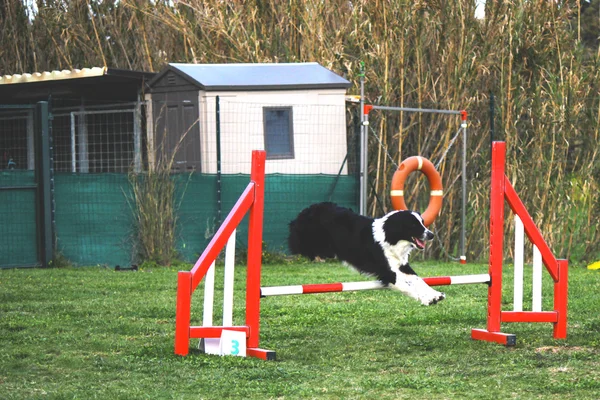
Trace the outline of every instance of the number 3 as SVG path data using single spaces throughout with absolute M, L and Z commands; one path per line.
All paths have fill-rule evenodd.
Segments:
M 232 344 L 231 355 L 235 355 L 234 356 L 239 354 L 239 341 L 235 340 L 232 340 L 231 343 Z

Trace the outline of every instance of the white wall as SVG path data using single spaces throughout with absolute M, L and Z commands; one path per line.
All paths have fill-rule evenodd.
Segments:
M 294 159 L 267 160 L 265 173 L 308 174 L 338 174 L 347 151 L 345 108 L 345 89 L 331 90 L 232 92 L 231 92 L 199 92 L 201 128 L 202 171 L 206 173 L 216 173 L 216 133 L 215 110 L 216 96 L 220 97 L 221 133 L 221 165 L 223 174 L 242 173 L 250 173 L 251 150 L 264 150 L 263 106 L 293 106 Z M 348 174 L 345 164 L 342 173 Z

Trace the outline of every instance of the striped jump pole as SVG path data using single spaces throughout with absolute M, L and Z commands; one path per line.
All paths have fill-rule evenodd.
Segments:
M 371 290 L 388 289 L 388 286 L 379 281 L 363 281 L 361 282 L 354 282 L 319 284 L 291 285 L 287 286 L 281 286 L 261 287 L 261 297 L 323 293 Z M 430 286 L 442 286 L 464 284 L 490 284 L 490 274 L 479 274 L 477 275 L 449 276 L 444 276 L 423 278 L 426 283 Z

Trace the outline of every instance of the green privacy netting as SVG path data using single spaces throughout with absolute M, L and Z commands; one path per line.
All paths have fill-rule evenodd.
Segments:
M 287 253 L 288 224 L 305 206 L 322 201 L 333 201 L 343 206 L 356 209 L 358 187 L 355 177 L 322 175 L 302 175 L 272 174 L 266 176 L 265 187 L 265 207 L 263 233 L 263 240 L 266 250 Z M 218 227 L 217 222 L 216 177 L 208 175 L 196 175 L 190 177 L 179 211 L 179 243 L 178 250 L 184 259 L 188 261 L 196 259 L 208 243 Z M 249 175 L 226 175 L 221 177 L 222 185 L 222 219 L 223 221 L 249 182 Z M 239 249 L 247 246 L 247 218 L 244 218 L 237 231 L 236 244 Z
M 2 171 L 0 175 L 0 214 L 0 266 L 5 267 L 29 265 L 34 265 L 38 262 L 36 231 L 36 202 L 35 179 L 33 171 Z
M 58 252 L 75 265 L 128 265 L 136 261 L 133 243 L 134 230 L 131 206 L 127 200 L 130 192 L 130 185 L 126 174 L 83 174 L 57 173 L 55 177 L 55 226 Z M 265 209 L 263 241 L 267 250 L 277 252 L 286 252 L 288 223 L 303 208 L 315 202 L 332 201 L 344 206 L 356 209 L 358 185 L 354 176 L 315 175 L 295 175 L 273 174 L 266 176 L 265 191 Z M 195 261 L 218 228 L 217 179 L 215 175 L 197 174 L 185 175 L 174 175 L 176 182 L 176 205 L 178 222 L 177 239 L 177 249 L 182 260 L 190 262 Z M 249 182 L 249 175 L 222 175 L 221 180 L 221 221 L 225 218 Z M 247 222 L 246 217 L 238 229 L 237 248 L 244 248 L 247 244 Z M 25 250 L 14 248 L 15 252 L 25 254 Z
M 57 239 L 57 251 L 72 263 L 79 265 L 95 265 L 99 264 L 118 265 L 128 265 L 131 260 L 133 225 L 132 212 L 126 199 L 126 195 L 129 191 L 130 185 L 126 174 L 68 174 L 56 173 L 55 178 L 55 232 Z

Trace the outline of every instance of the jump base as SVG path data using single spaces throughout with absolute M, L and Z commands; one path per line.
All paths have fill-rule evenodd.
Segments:
M 259 348 L 248 348 L 247 351 L 247 356 L 258 358 L 264 360 L 271 361 L 275 361 L 276 359 L 276 352 L 271 350 L 267 350 Z
M 499 332 L 490 332 L 484 329 L 472 329 L 471 338 L 474 340 L 478 340 L 492 342 L 500 344 L 507 346 L 516 346 L 516 335 L 512 334 L 508 334 Z

